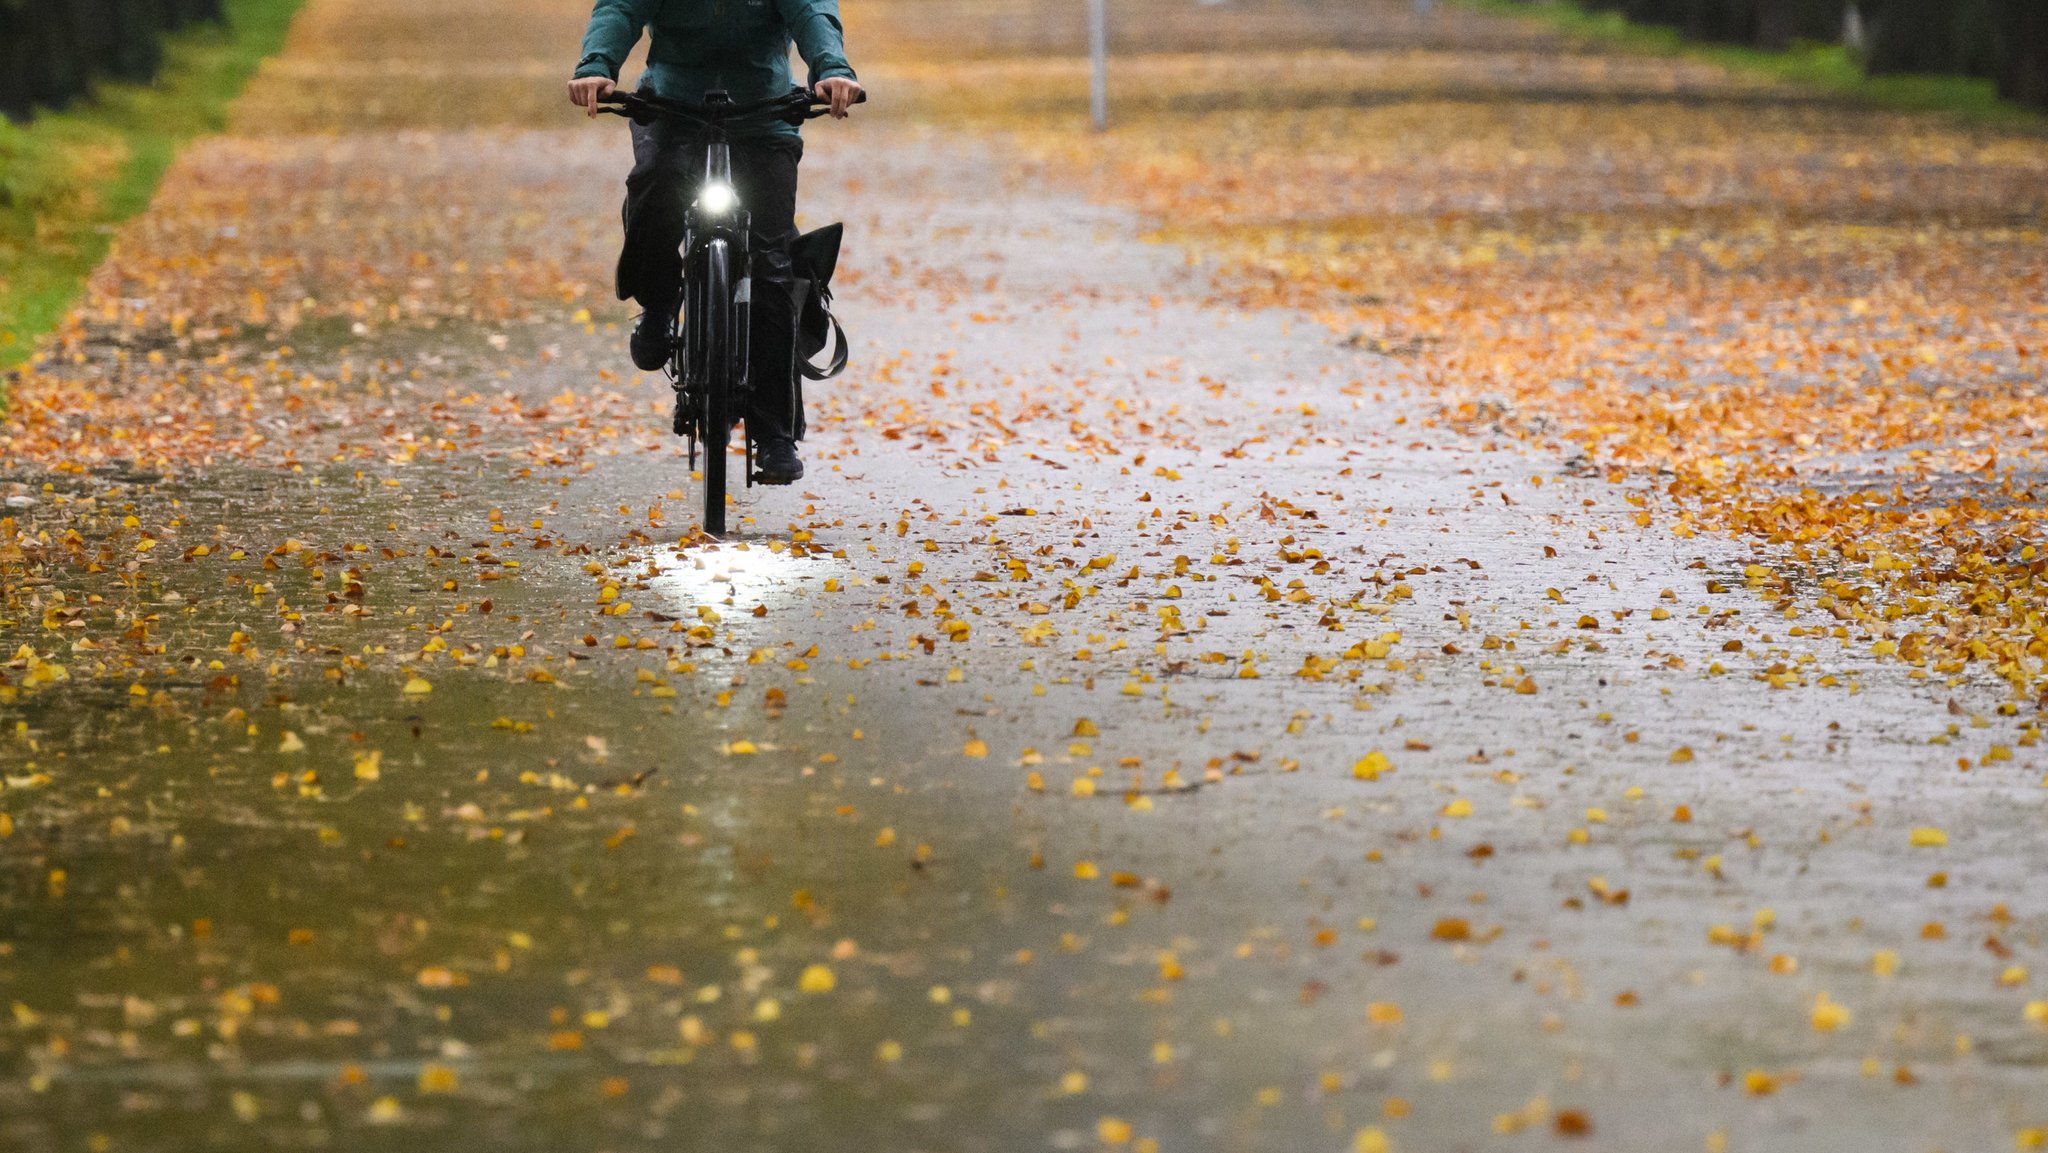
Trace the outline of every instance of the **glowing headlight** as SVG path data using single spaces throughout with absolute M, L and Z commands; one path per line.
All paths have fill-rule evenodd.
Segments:
M 737 204 L 737 197 L 735 191 L 729 184 L 719 183 L 708 183 L 701 189 L 697 204 L 701 209 L 713 215 L 723 215 L 731 211 Z

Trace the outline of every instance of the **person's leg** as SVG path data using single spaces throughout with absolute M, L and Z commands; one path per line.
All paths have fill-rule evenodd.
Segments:
M 627 192 L 622 212 L 625 236 L 615 281 L 619 299 L 636 299 L 646 315 L 635 341 L 635 360 L 648 370 L 660 366 L 643 362 L 643 335 L 653 334 L 649 349 L 666 342 L 676 314 L 682 269 L 680 247 L 686 227 L 686 213 L 702 173 L 702 150 L 693 147 L 689 137 L 663 121 L 650 126 L 632 125 L 635 165 L 627 180 Z
M 802 430 L 801 401 L 795 362 L 796 286 L 787 247 L 796 234 L 794 218 L 802 146 L 800 140 L 776 140 L 736 144 L 733 149 L 735 189 L 751 216 L 753 254 L 750 359 L 752 393 L 748 418 L 754 440 L 765 447 L 786 445 L 798 438 Z M 772 478 L 774 458 L 763 460 L 763 476 Z

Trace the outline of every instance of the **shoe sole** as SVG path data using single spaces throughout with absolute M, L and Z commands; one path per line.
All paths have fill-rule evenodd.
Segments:
M 629 358 L 639 370 L 646 372 L 659 371 L 667 366 L 674 352 L 676 342 L 673 336 L 660 340 L 658 348 L 643 349 L 642 342 L 650 339 L 637 327 L 629 338 Z

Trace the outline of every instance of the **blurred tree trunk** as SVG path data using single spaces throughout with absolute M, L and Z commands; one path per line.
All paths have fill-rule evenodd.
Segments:
M 42 74 L 36 98 L 40 104 L 53 108 L 63 108 L 85 91 L 90 79 L 90 45 L 81 28 L 85 23 L 78 3 L 57 2 L 46 5 L 40 17 L 42 47 L 32 65 Z
M 30 33 L 29 22 L 31 18 L 25 7 L 0 0 L 0 115 L 20 119 L 28 114 L 31 98 L 28 80 Z
M 1874 0 L 1866 6 L 1872 32 L 1866 68 L 1873 74 L 1918 72 L 1987 76 L 1993 74 L 1998 54 L 1998 34 L 1992 5 L 2004 5 L 2010 0 Z M 2020 0 L 2037 6 L 2042 0 Z
M 1754 45 L 1771 50 L 1783 50 L 1802 40 L 1827 43 L 1839 42 L 1842 34 L 1846 10 L 1844 0 L 1758 0 Z
M 1797 6 L 1793 0 L 1759 0 L 1755 43 L 1766 49 L 1779 50 L 1789 47 L 1797 34 Z
M 2003 97 L 2039 108 L 2048 108 L 2048 5 L 2039 0 L 1998 0 L 1996 16 L 1996 35 L 1999 42 L 1997 78 L 1999 92 Z
M 112 75 L 122 80 L 145 82 L 154 77 L 162 62 L 162 36 L 165 30 L 162 10 L 157 0 L 108 0 L 108 43 L 102 63 Z
M 149 82 L 162 66 L 164 34 L 195 21 L 218 21 L 224 18 L 223 0 L 0 0 L 0 115 L 24 120 L 38 108 L 61 108 L 86 93 L 94 77 L 104 75 L 131 82 Z

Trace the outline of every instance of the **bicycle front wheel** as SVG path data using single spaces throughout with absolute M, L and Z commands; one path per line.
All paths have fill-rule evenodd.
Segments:
M 730 439 L 734 421 L 733 404 L 738 384 L 734 353 L 734 307 L 729 244 L 724 240 L 713 240 L 706 246 L 704 275 L 698 320 L 693 333 L 701 342 L 700 436 L 705 453 L 703 465 L 703 530 L 717 537 L 726 531 L 727 480 Z

